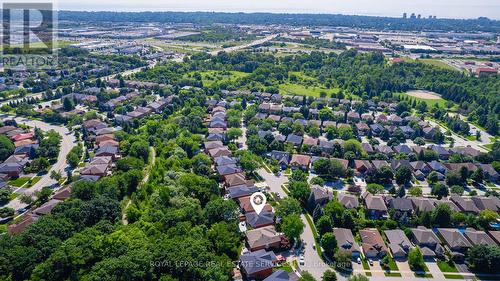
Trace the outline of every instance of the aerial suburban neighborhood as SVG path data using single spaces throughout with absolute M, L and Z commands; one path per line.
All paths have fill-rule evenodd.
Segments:
M 475 19 L 447 19 L 405 13 L 400 17 L 251 13 L 165 12 L 94 12 L 58 11 L 57 42 L 58 64 L 52 70 L 2 64 L 0 82 L 0 280 L 262 280 L 266 281 L 401 280 L 500 280 L 500 20 L 483 17 Z

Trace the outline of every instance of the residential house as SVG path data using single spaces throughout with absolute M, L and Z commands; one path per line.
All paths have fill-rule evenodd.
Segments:
M 314 209 L 317 205 L 321 205 L 322 206 L 326 204 L 331 201 L 333 197 L 333 193 L 330 191 L 317 185 L 313 185 L 312 187 L 311 185 L 311 191 L 310 195 L 308 199 L 308 204 L 311 209 Z
M 289 134 L 287 138 L 286 142 L 289 143 L 293 144 L 295 146 L 300 146 L 302 143 L 303 138 L 300 136 L 292 134 Z
M 357 209 L 359 206 L 359 201 L 357 197 L 357 196 L 349 194 L 343 193 L 337 193 L 337 199 L 342 205 L 343 206 L 348 209 Z
M 288 166 L 290 163 L 290 153 L 281 151 L 274 150 L 269 153 L 269 157 L 272 159 L 277 161 L 282 170 L 285 170 Z
M 363 149 L 363 150 L 367 152 L 369 154 L 371 154 L 375 152 L 374 148 L 368 143 L 363 143 L 361 144 Z
M 250 200 L 250 196 L 245 196 L 247 197 L 242 197 L 238 198 L 238 201 L 241 209 L 243 213 L 248 214 L 248 213 L 255 212 L 255 210 Z M 273 210 L 272 206 L 270 204 L 266 204 L 263 209 L 263 211 L 270 212 L 274 211 Z
M 299 278 L 294 272 L 290 272 L 290 273 L 284 270 L 280 269 L 275 271 L 269 276 L 262 281 L 295 281 L 299 279 Z
M 387 218 L 388 213 L 387 212 L 388 210 L 385 204 L 385 202 L 382 196 L 376 196 L 366 191 L 360 196 L 363 198 L 365 206 L 367 213 L 370 218 L 375 219 Z
M 265 227 L 247 231 L 246 236 L 246 243 L 250 251 L 257 251 L 263 249 L 268 250 L 272 249 L 273 250 L 280 250 L 286 239 L 283 234 L 277 232 L 274 226 L 269 226 Z
M 388 167 L 390 167 L 390 165 L 387 161 L 383 160 L 372 160 L 371 162 L 374 168 L 378 170 L 379 169 L 385 166 Z
M 490 196 L 488 197 L 471 197 L 471 199 L 475 204 L 477 208 L 481 211 L 486 210 L 491 210 L 500 213 L 500 200 L 498 197 Z
M 479 245 L 496 246 L 497 244 L 487 233 L 483 231 L 479 231 L 472 228 L 466 228 L 464 232 L 464 235 L 467 240 L 473 245 Z
M 245 184 L 241 185 L 233 186 L 227 188 L 227 191 L 230 197 L 231 198 L 236 199 L 238 198 L 252 195 L 254 193 L 259 191 L 259 189 L 253 185 L 250 185 Z
M 208 154 L 213 158 L 219 157 L 226 156 L 228 157 L 232 155 L 231 151 L 226 147 L 217 147 L 219 148 L 215 148 L 208 150 Z
M 224 146 L 222 142 L 220 141 L 209 141 L 204 143 L 204 146 L 207 152 L 212 149 L 216 148 L 220 148 Z
M 410 199 L 412 202 L 414 210 L 419 213 L 425 212 L 429 212 L 433 210 L 434 210 L 435 207 L 433 203 L 430 199 L 426 198 L 415 197 L 411 197 Z
M 465 258 L 465 254 L 468 249 L 472 247 L 472 244 L 462 235 L 458 229 L 450 228 L 437 228 L 438 233 L 445 243 L 452 256 L 455 261 L 461 261 Z
M 273 268 L 277 262 L 277 258 L 274 252 L 262 249 L 257 251 L 245 253 L 240 256 L 240 264 L 241 272 L 244 277 L 248 279 L 263 279 L 269 276 L 273 273 Z
M 216 166 L 234 165 L 238 163 L 238 161 L 236 158 L 227 156 L 220 156 L 222 157 L 218 157 L 214 158 L 214 162 Z
M 362 247 L 365 257 L 370 258 L 381 258 L 387 254 L 387 248 L 382 237 L 377 229 L 364 229 L 359 231 L 360 238 L 362 243 Z
M 243 185 L 247 184 L 245 173 L 236 173 L 234 174 L 230 174 L 223 177 L 225 186 L 229 188 L 230 187 Z
M 112 146 L 103 146 L 105 147 L 100 147 L 96 152 L 94 156 L 96 157 L 105 156 L 110 156 L 114 161 L 118 156 L 118 147 Z
M 411 199 L 407 198 L 393 197 L 387 197 L 386 200 L 389 208 L 394 210 L 394 212 L 393 217 L 398 220 L 406 220 L 412 217 L 414 209 L 413 210 L 413 205 Z
M 368 160 L 354 160 L 354 169 L 356 170 L 356 174 L 360 175 L 365 174 L 368 170 L 372 168 L 372 165 L 370 161 Z
M 352 233 L 350 229 L 342 228 L 334 228 L 333 233 L 336 239 L 338 249 L 344 251 L 349 252 L 354 260 L 359 257 L 360 257 L 361 253 L 359 245 L 356 242 Z
M 500 231 L 488 231 L 488 235 L 500 246 Z
M 304 170 L 308 170 L 311 160 L 311 156 L 307 155 L 295 154 L 293 154 L 290 163 L 290 167 L 291 165 L 292 169 L 297 168 Z
M 16 178 L 19 177 L 22 172 L 23 168 L 24 167 L 17 163 L 1 163 L 0 166 L 0 174 L 5 174 L 12 178 Z
M 412 233 L 412 241 L 415 245 L 419 246 L 422 252 L 424 259 L 432 259 L 436 257 L 444 257 L 444 248 L 441 246 L 440 241 L 436 234 L 430 229 L 423 226 L 418 226 L 420 227 L 410 229 Z
M 254 229 L 271 225 L 274 225 L 274 217 L 275 219 L 274 213 L 269 211 L 264 210 L 258 214 L 255 212 L 246 213 L 245 215 L 246 219 L 246 223 L 252 227 Z
M 401 259 L 406 258 L 410 250 L 413 246 L 403 231 L 399 229 L 389 230 L 384 231 L 385 235 L 387 238 L 390 250 L 391 250 L 392 254 L 395 259 Z
M 467 199 L 458 195 L 450 195 L 450 200 L 457 205 L 459 209 L 463 212 L 471 214 L 479 214 L 480 210 L 477 207 L 473 200 L 469 199 Z

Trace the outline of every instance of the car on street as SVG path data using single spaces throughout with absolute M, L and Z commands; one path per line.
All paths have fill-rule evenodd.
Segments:
M 372 266 L 373 266 L 373 260 L 371 259 L 369 259 L 369 265 Z
M 357 263 L 360 264 L 361 264 L 361 260 L 359 256 L 357 259 Z
M 300 256 L 299 260 L 299 264 L 302 265 L 306 264 L 305 263 L 305 261 L 304 256 Z

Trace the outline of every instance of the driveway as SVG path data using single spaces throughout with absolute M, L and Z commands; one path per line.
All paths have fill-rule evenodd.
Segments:
M 402 277 L 414 277 L 414 274 L 412 270 L 411 270 L 407 261 L 401 261 L 395 260 L 396 264 L 398 267 L 400 274 L 401 272 Z
M 444 274 L 442 272 L 439 268 L 436 261 L 426 261 L 425 263 L 429 271 L 432 275 L 434 279 L 439 280 L 445 280 Z
M 59 126 L 51 125 L 41 121 L 35 120 L 30 120 L 25 118 L 18 117 L 14 118 L 17 123 L 39 128 L 44 132 L 52 130 L 56 131 L 62 137 L 60 145 L 60 151 L 56 162 L 46 174 L 33 186 L 27 189 L 19 189 L 15 191 L 18 193 L 22 193 L 31 195 L 37 191 L 41 190 L 43 187 L 50 186 L 57 183 L 57 181 L 50 178 L 50 173 L 53 171 L 60 172 L 65 176 L 65 171 L 68 166 L 66 162 L 66 157 L 72 148 L 76 146 L 76 140 L 73 134 L 71 134 L 67 128 L 63 126 Z M 17 198 L 8 203 L 5 207 L 9 207 L 17 210 L 17 209 L 26 207 L 27 205 L 23 203 Z
M 385 270 L 381 268 L 379 260 L 374 260 L 373 262 L 373 266 L 370 266 L 370 269 L 373 277 L 385 277 Z

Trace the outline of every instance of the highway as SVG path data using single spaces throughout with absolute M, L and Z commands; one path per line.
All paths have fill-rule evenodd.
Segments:
M 279 34 L 273 34 L 261 39 L 256 40 L 251 42 L 247 44 L 230 47 L 224 49 L 211 52 L 209 53 L 212 55 L 216 55 L 220 52 L 225 52 L 230 53 L 236 51 L 241 50 L 252 47 L 257 46 L 272 40 L 277 37 L 278 37 Z

